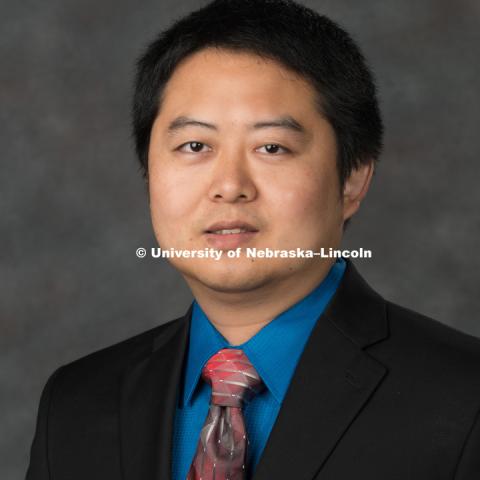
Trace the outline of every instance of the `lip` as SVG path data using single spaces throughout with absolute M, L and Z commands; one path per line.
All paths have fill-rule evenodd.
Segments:
M 248 223 L 244 221 L 238 220 L 231 221 L 223 221 L 214 223 L 209 226 L 205 231 L 205 233 L 210 234 L 214 231 L 226 229 L 231 229 L 240 228 L 248 230 L 246 233 L 255 232 L 259 231 L 255 227 Z M 231 235 L 237 235 L 236 233 Z
M 204 232 L 207 243 L 213 248 L 220 250 L 231 250 L 236 248 L 247 242 L 251 241 L 254 236 L 258 234 L 258 229 L 246 222 L 238 220 L 236 221 L 227 221 L 217 222 L 209 226 Z M 245 232 L 230 234 L 215 234 L 213 231 L 225 229 L 234 229 L 236 228 L 240 228 L 248 230 Z

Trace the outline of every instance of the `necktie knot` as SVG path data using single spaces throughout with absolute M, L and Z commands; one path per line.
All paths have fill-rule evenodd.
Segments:
M 202 370 L 202 377 L 211 385 L 212 389 L 211 403 L 217 405 L 236 407 L 241 408 L 244 402 L 248 402 L 258 393 L 263 389 L 264 385 L 258 374 L 246 355 L 242 350 L 225 348 L 219 351 L 208 360 Z

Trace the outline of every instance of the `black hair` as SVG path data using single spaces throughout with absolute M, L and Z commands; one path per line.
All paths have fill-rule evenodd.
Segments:
M 163 91 L 176 66 L 189 55 L 209 47 L 252 53 L 276 61 L 311 82 L 318 95 L 317 102 L 320 113 L 330 122 L 336 135 L 337 151 L 337 165 L 341 187 L 353 169 L 363 164 L 377 161 L 382 147 L 383 128 L 373 76 L 359 48 L 348 34 L 329 18 L 293 1 L 287 0 L 214 0 L 203 7 L 178 20 L 152 42 L 137 62 L 133 106 L 133 132 L 136 150 L 145 179 L 148 180 L 148 150 L 152 125 L 161 107 Z

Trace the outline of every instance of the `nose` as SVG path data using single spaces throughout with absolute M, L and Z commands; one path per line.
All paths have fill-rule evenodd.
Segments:
M 257 193 L 255 185 L 249 169 L 248 163 L 245 154 L 239 151 L 235 152 L 230 151 L 218 156 L 214 166 L 208 194 L 210 200 L 217 202 L 247 202 L 251 201 L 256 197 Z

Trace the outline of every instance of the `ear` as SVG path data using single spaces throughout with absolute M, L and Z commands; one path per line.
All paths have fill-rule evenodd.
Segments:
M 351 217 L 359 209 L 361 201 L 362 201 L 368 191 L 374 170 L 374 162 L 372 160 L 366 164 L 362 164 L 357 168 L 352 170 L 349 177 L 345 182 L 343 193 L 343 217 L 344 221 Z

